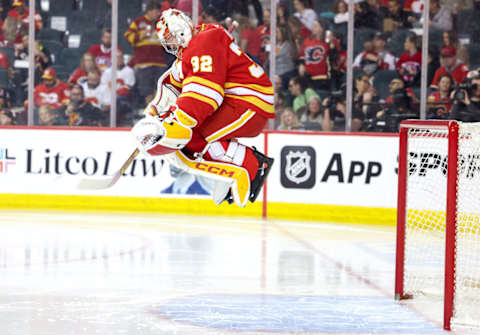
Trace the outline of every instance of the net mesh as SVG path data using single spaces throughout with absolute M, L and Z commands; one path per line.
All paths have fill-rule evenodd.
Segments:
M 440 129 L 408 129 L 408 166 L 406 211 L 407 215 L 405 239 L 405 256 L 404 293 L 416 296 L 443 297 L 445 272 L 445 244 L 448 142 L 448 128 Z M 480 124 L 460 124 L 457 203 L 458 209 L 457 215 L 456 266 L 453 323 L 480 326 L 480 263 Z

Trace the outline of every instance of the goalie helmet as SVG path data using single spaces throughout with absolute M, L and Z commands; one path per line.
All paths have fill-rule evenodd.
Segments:
M 166 51 L 178 57 L 180 57 L 184 48 L 186 48 L 193 35 L 193 25 L 191 19 L 184 13 L 176 9 L 169 9 L 164 11 L 156 26 L 157 35 L 159 39 Z

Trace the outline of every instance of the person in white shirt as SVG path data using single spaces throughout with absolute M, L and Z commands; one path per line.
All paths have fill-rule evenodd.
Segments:
M 392 70 L 396 70 L 396 62 L 397 60 L 394 54 L 385 49 L 386 41 L 387 43 L 387 38 L 385 34 L 380 32 L 378 32 L 374 35 L 373 40 L 373 44 L 374 50 L 378 55 L 380 59 L 382 59 L 387 68 L 384 69 Z
M 135 83 L 135 71 L 130 67 L 125 64 L 123 57 L 123 52 L 118 51 L 117 58 L 118 56 L 117 65 L 117 85 L 116 89 L 117 97 L 117 120 L 119 126 L 131 126 L 132 124 L 133 111 L 132 106 L 132 96 L 131 91 Z M 111 67 L 104 71 L 101 77 L 101 85 L 108 87 L 108 92 L 105 100 L 111 101 L 112 87 L 112 69 Z
M 296 10 L 294 14 L 294 16 L 298 17 L 302 23 L 307 29 L 311 31 L 312 30 L 313 22 L 317 19 L 317 15 L 313 9 L 309 8 L 307 8 L 308 4 L 308 0 L 294 0 L 293 4 Z
M 118 51 L 117 56 L 117 74 L 116 72 L 117 79 L 117 97 L 129 97 L 131 88 L 135 85 L 135 74 L 134 69 L 124 64 L 123 51 Z M 104 71 L 101 77 L 101 84 L 109 87 L 110 89 L 112 86 L 112 68 L 110 67 Z
M 85 101 L 89 101 L 95 106 L 106 112 L 109 111 L 111 103 L 110 96 L 110 90 L 108 86 L 100 83 L 100 75 L 97 70 L 93 70 L 87 73 L 87 81 L 81 84 L 81 85 L 84 90 Z

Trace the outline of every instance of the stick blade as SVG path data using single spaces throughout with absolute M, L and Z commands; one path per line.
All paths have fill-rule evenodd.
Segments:
M 97 179 L 81 179 L 77 185 L 77 189 L 84 190 L 98 190 L 105 189 L 109 188 L 114 185 L 116 181 L 114 176 L 113 178 Z

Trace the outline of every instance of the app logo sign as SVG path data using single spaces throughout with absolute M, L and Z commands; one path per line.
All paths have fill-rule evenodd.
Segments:
M 286 188 L 292 188 L 307 189 L 311 188 L 315 185 L 316 169 L 316 153 L 312 146 L 285 146 L 281 151 L 281 184 Z
M 16 164 L 16 158 L 14 157 L 10 154 L 9 153 L 7 148 L 0 148 L 0 174 L 6 174 L 11 168 L 13 166 Z

